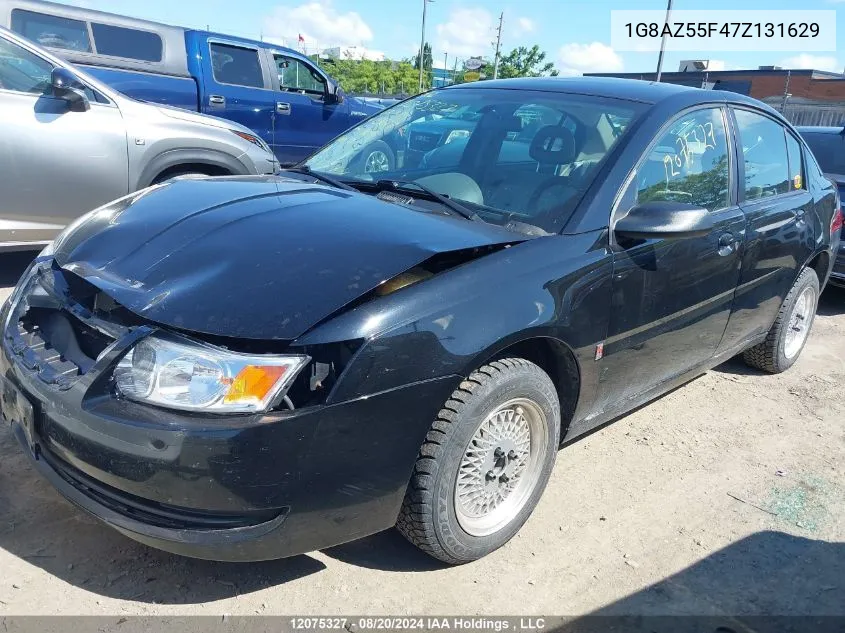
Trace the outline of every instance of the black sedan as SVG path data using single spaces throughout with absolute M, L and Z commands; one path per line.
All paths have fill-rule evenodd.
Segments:
M 793 128 L 770 107 L 736 94 L 633 81 L 585 78 L 492 81 L 437 90 L 397 104 L 350 130 L 299 166 L 273 177 L 175 180 L 115 201 L 78 220 L 36 259 L 2 309 L 2 410 L 33 464 L 67 498 L 133 539 L 179 554 L 221 560 L 267 560 L 330 546 L 395 526 L 414 544 L 447 563 L 471 562 L 505 544 L 526 521 L 542 494 L 560 446 L 738 354 L 761 371 L 783 372 L 797 360 L 812 325 L 819 293 L 829 277 L 842 219 L 836 193 Z M 372 176 L 359 161 L 360 151 L 434 109 L 477 114 L 472 130 L 438 159 Z M 500 160 L 501 148 L 518 136 L 525 145 L 523 159 Z M 514 113 L 527 107 L 557 114 L 538 126 Z

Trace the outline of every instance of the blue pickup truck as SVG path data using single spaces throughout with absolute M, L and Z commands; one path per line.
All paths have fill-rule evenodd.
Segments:
M 268 43 L 174 26 L 40 0 L 0 0 L 0 24 L 41 45 L 130 97 L 187 109 L 232 120 L 251 128 L 269 144 L 282 164 L 298 162 L 348 128 L 385 107 L 377 102 L 346 96 L 338 85 L 307 57 L 293 50 Z M 396 163 L 395 148 L 381 140 L 362 151 L 361 159 L 375 171 L 392 169 Z

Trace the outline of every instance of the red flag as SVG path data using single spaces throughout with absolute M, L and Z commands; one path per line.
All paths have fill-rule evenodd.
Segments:
M 304 43 L 305 42 L 305 38 L 300 34 L 298 36 L 298 40 L 300 43 Z

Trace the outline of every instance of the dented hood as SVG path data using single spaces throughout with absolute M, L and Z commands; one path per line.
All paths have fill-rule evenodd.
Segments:
M 55 259 L 60 266 L 82 277 L 133 312 L 156 323 L 197 332 L 230 337 L 292 340 L 384 281 L 442 252 L 521 241 L 525 237 L 492 225 L 421 212 L 364 195 L 280 177 L 178 180 L 122 199 L 89 215 L 55 243 Z

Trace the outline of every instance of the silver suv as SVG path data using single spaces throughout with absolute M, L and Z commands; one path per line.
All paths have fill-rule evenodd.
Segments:
M 174 177 L 191 174 L 220 175 L 270 174 L 279 166 L 267 144 L 247 128 L 233 122 L 173 108 L 136 101 L 112 89 L 6 29 L 0 28 L 0 217 L 0 251 L 35 248 L 48 242 L 70 221 L 88 211 L 123 195 Z

